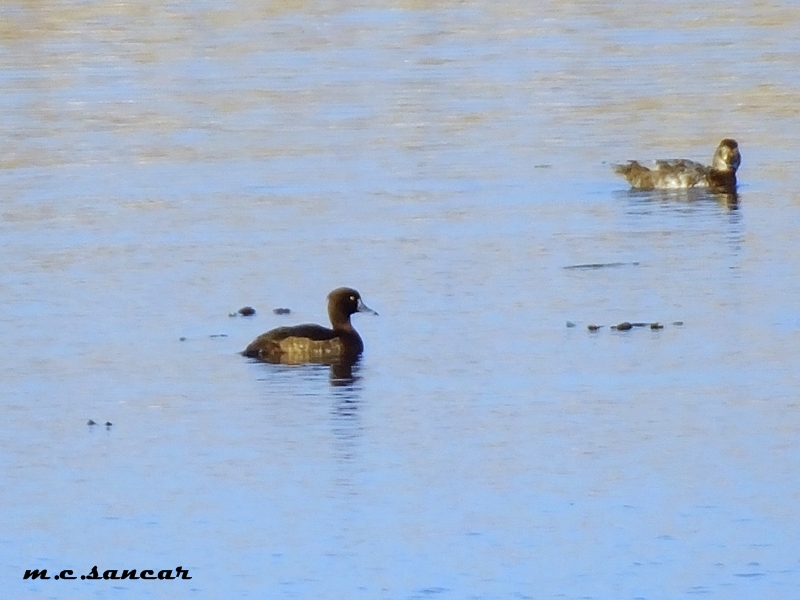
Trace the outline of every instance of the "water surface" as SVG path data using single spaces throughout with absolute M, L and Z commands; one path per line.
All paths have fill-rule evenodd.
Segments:
M 507 2 L 240 3 L 221 8 L 205 4 L 4 3 L 0 9 L 0 110 L 4 122 L 0 160 L 0 297 L 4 299 L 0 463 L 0 580 L 16 598 L 689 598 L 788 598 L 800 584 L 798 561 L 798 298 L 796 124 L 800 108 L 800 8 L 791 3 L 663 4 L 643 12 L 636 2 L 551 2 L 522 7 Z M 348 381 L 323 366 L 288 367 L 250 362 L 237 354 L 258 334 L 278 325 L 325 321 L 325 296 L 341 284 L 356 287 L 380 316 L 355 315 L 367 351 Z M 703 193 L 630 192 L 609 168 L 617 160 L 683 157 L 707 162 L 723 136 L 738 139 L 743 157 L 737 206 Z M 189 568 L 192 581 L 22 581 L 25 569 L 88 571 Z M 612 331 L 620 321 L 662 322 L 664 330 Z M 246 304 L 258 309 L 253 318 L 227 316 Z M 567 266 L 623 263 L 591 270 Z

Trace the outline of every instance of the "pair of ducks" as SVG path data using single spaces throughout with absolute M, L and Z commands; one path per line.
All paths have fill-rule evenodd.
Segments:
M 358 291 L 347 287 L 334 289 L 328 296 L 328 314 L 333 328 L 312 324 L 276 328 L 257 337 L 243 352 L 244 356 L 271 363 L 298 364 L 311 362 L 324 363 L 354 363 L 363 351 L 363 341 L 351 324 L 350 317 L 357 312 L 378 314 L 364 304 Z M 624 165 L 613 165 L 614 171 L 624 177 L 633 188 L 648 190 L 657 189 L 685 189 L 695 187 L 709 188 L 712 192 L 727 193 L 736 193 L 736 173 L 741 161 L 737 141 L 723 138 L 716 150 L 710 167 L 685 159 L 657 160 L 652 169 L 642 166 L 638 161 L 630 161 Z

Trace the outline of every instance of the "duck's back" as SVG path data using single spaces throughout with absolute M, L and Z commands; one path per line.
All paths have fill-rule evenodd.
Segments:
M 707 185 L 707 178 L 708 168 L 697 162 L 685 159 L 672 159 L 668 160 L 660 160 L 656 161 L 656 187 L 660 189 L 680 189 L 693 187 L 697 186 L 702 187 Z
M 276 328 L 261 335 L 251 342 L 242 354 L 247 357 L 256 358 L 263 361 L 287 364 L 297 364 L 309 362 L 324 362 L 338 359 L 352 352 L 354 347 L 359 351 L 363 348 L 363 344 L 356 333 L 354 340 L 343 340 L 343 333 L 315 324 L 304 324 L 302 325 Z
M 707 185 L 707 168 L 701 164 L 690 160 L 682 159 L 655 160 L 652 170 L 635 161 L 630 161 L 624 165 L 614 165 L 614 171 L 624 177 L 632 187 L 640 189 L 680 189 Z

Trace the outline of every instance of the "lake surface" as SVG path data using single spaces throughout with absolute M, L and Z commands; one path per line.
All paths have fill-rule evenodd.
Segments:
M 293 2 L 174 3 L 12 2 L 0 4 L 0 247 L 0 334 L 6 342 L 0 373 L 0 484 L 0 584 L 9 598 L 676 599 L 787 599 L 800 590 L 800 341 L 800 208 L 797 128 L 800 104 L 800 6 L 790 2 L 664 3 L 645 9 L 635 2 Z M 276 366 L 249 361 L 238 354 L 256 335 L 280 325 L 326 321 L 325 295 L 339 285 L 354 286 L 381 316 L 354 316 L 367 350 L 350 378 L 341 379 L 326 366 Z M 723 137 L 738 139 L 743 157 L 738 204 L 701 192 L 632 192 L 609 168 L 617 160 L 686 157 L 706 163 Z M 27 568 L 87 575 L 95 564 L 99 570 L 185 568 L 191 581 L 23 581 Z M 612 330 L 621 321 L 661 322 L 664 329 Z M 254 318 L 228 316 L 246 304 L 257 308 Z

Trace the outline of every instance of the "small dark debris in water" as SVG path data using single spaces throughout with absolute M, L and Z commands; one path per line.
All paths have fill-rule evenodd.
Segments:
M 238 313 L 243 316 L 251 316 L 255 314 L 256 312 L 254 308 L 250 306 L 246 306 L 239 309 Z
M 569 321 L 566 322 L 566 327 L 571 328 L 573 328 L 577 325 L 573 322 Z
M 109 421 L 108 420 L 105 424 L 106 427 L 111 427 L 113 424 Z
M 277 315 L 284 315 L 289 314 L 291 313 L 291 309 L 287 308 L 275 308 L 274 310 L 273 308 L 273 313 Z
M 537 169 L 541 169 L 552 168 L 552 165 L 550 164 L 537 164 L 539 165 L 534 165 L 533 169 L 534 168 Z
M 596 269 L 612 267 L 631 266 L 637 266 L 641 263 L 637 262 L 621 262 L 599 263 L 592 263 L 572 265 L 566 266 L 562 268 L 566 269 Z
M 89 426 L 93 426 L 97 424 L 96 422 L 91 419 L 87 422 L 88 427 Z
M 684 322 L 682 321 L 676 321 L 672 323 L 675 326 L 683 326 L 684 324 Z
M 227 337 L 229 336 L 226 334 L 212 334 L 208 337 L 212 338 L 216 338 Z
M 184 336 L 181 336 L 179 339 L 179 341 L 183 342 L 187 340 L 188 339 Z
M 610 330 L 627 331 L 637 327 L 640 328 L 649 328 L 652 330 L 660 330 L 664 328 L 664 325 L 659 322 L 629 322 L 625 321 L 615 325 L 610 326 Z M 597 332 L 603 325 L 589 325 L 587 329 L 591 332 Z M 683 325 L 683 321 L 677 321 L 672 323 L 675 325 Z

